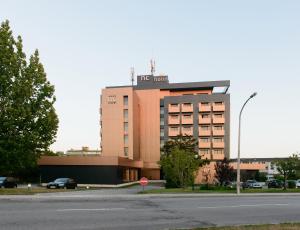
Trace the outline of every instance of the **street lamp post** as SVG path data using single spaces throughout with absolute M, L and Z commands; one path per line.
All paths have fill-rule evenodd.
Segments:
M 238 150 L 237 167 L 237 195 L 241 194 L 240 193 L 240 145 L 241 129 L 241 118 L 243 110 L 246 105 L 250 99 L 251 99 L 257 95 L 256 91 L 255 93 L 252 94 L 247 100 L 242 107 L 239 115 L 239 123 L 238 140 Z

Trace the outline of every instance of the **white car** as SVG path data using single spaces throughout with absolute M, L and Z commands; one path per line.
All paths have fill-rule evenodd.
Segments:
M 299 178 L 296 182 L 296 188 L 300 188 L 300 180 Z

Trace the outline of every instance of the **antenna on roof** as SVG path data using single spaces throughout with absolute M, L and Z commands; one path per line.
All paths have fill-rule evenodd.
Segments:
M 134 85 L 135 75 L 134 67 L 131 67 L 130 70 L 131 77 L 132 87 Z
M 150 60 L 151 72 L 152 77 L 153 76 L 155 72 L 155 60 L 150 59 L 152 60 Z

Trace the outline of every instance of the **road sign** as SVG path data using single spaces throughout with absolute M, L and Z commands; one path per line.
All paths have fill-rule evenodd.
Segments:
M 146 186 L 148 183 L 148 179 L 146 177 L 142 177 L 139 182 L 141 186 Z

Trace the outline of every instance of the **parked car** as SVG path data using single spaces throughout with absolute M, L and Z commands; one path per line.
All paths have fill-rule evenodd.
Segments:
M 300 180 L 299 178 L 296 182 L 296 188 L 300 188 Z
M 225 187 L 230 188 L 236 188 L 236 182 L 226 181 L 224 184 Z
M 17 186 L 16 179 L 12 177 L 0 177 L 0 188 L 17 188 Z
M 284 182 L 283 182 L 280 180 L 273 180 L 268 183 L 268 188 L 283 188 L 284 186 Z
M 57 179 L 52 182 L 51 182 L 47 184 L 47 188 L 54 188 L 58 189 L 58 188 L 75 189 L 77 186 L 77 184 L 74 179 L 70 178 L 57 178 Z
M 248 188 L 262 188 L 262 185 L 255 180 L 248 180 L 242 184 L 242 187 L 243 189 Z

